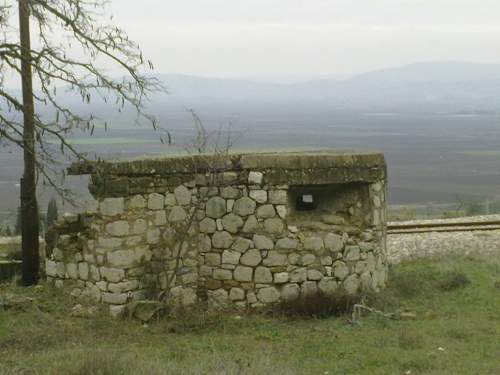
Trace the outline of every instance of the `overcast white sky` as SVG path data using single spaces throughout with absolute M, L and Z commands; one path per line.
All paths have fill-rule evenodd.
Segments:
M 268 78 L 275 77 L 310 78 L 321 76 L 345 76 L 374 69 L 421 61 L 456 60 L 483 62 L 500 62 L 500 0 L 112 0 L 112 9 L 116 20 L 141 46 L 157 67 L 157 72 L 194 74 L 203 76 Z

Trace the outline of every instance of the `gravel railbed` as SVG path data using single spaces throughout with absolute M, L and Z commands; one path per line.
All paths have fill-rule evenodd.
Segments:
M 495 230 L 479 231 L 449 232 L 435 232 L 403 234 L 389 234 L 387 237 L 387 247 L 389 263 L 396 264 L 402 261 L 427 257 L 454 255 L 468 256 L 470 255 L 487 257 L 500 255 L 500 230 Z M 398 222 L 397 224 L 403 224 L 442 223 L 471 222 L 475 221 L 480 222 L 492 220 L 500 220 L 500 215 L 488 215 L 484 216 L 467 217 L 454 219 L 429 220 L 425 220 Z

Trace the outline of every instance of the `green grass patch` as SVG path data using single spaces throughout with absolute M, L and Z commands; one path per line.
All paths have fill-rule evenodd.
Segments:
M 429 259 L 400 264 L 391 269 L 388 289 L 375 296 L 370 296 L 368 304 L 381 311 L 410 311 L 416 315 L 416 320 L 389 320 L 377 314 L 365 314 L 357 324 L 352 324 L 350 314 L 318 319 L 308 314 L 307 318 L 257 314 L 242 316 L 236 314 L 216 315 L 187 314 L 180 320 L 165 319 L 145 325 L 133 320 L 118 320 L 108 317 L 104 310 L 91 319 L 73 317 L 70 313 L 75 302 L 57 290 L 45 287 L 23 289 L 12 285 L 0 286 L 0 295 L 30 296 L 36 299 L 38 307 L 0 311 L 0 374 L 72 375 L 145 374 L 358 374 L 493 374 L 500 374 L 500 289 L 495 285 L 500 279 L 500 261 L 476 259 Z

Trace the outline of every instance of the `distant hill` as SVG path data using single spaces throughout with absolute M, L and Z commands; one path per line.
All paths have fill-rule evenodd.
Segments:
M 169 100 L 191 99 L 214 101 L 314 101 L 340 108 L 380 111 L 423 111 L 462 112 L 500 111 L 500 64 L 487 64 L 456 62 L 439 62 L 435 63 L 420 63 L 369 72 L 344 80 L 318 80 L 289 84 L 279 84 L 244 80 L 207 78 L 179 75 L 159 75 L 170 90 Z

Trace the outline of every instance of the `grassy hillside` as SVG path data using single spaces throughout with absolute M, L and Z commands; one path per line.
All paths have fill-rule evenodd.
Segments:
M 102 374 L 358 374 L 500 374 L 500 261 L 473 259 L 433 259 L 399 265 L 391 270 L 390 287 L 380 295 L 374 307 L 387 311 L 409 311 L 416 314 L 415 320 L 393 320 L 374 314 L 365 316 L 355 323 L 350 322 L 350 316 L 322 319 L 295 319 L 264 315 L 239 316 L 235 315 L 215 316 L 202 319 L 200 315 L 173 321 L 163 320 L 146 325 L 130 320 L 115 320 L 103 314 L 91 319 L 72 317 L 70 312 L 74 302 L 57 291 L 44 287 L 23 290 L 7 285 L 0 287 L 0 296 L 13 293 L 36 297 L 38 307 L 0 312 L 0 374 Z

